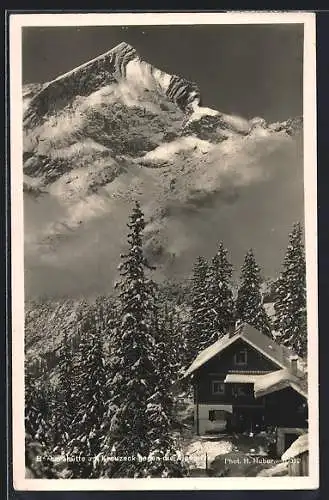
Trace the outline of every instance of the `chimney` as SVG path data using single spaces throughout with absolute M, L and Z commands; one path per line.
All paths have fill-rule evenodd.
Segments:
M 234 336 L 239 331 L 241 326 L 242 326 L 243 322 L 240 320 L 238 320 L 230 326 L 228 332 L 230 337 Z
M 292 374 L 292 375 L 296 376 L 297 374 L 297 368 L 298 360 L 298 356 L 294 355 L 293 355 L 291 356 L 290 357 L 290 370 Z

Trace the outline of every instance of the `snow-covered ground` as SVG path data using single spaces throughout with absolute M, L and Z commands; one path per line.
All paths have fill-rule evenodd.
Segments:
M 185 451 L 186 458 L 187 458 L 191 467 L 205 469 L 206 465 L 206 459 L 209 465 L 217 456 L 229 453 L 233 450 L 233 445 L 230 441 L 222 440 L 220 441 L 208 440 L 200 438 L 196 438 L 196 439 L 189 443 Z
M 284 476 L 288 475 L 288 462 L 281 462 L 277 464 L 270 468 L 264 469 L 260 471 L 257 475 L 259 477 L 267 477 Z
M 268 448 L 269 436 L 264 433 L 256 435 L 238 434 L 215 436 L 197 436 L 190 434 L 186 434 L 183 446 L 183 451 L 185 458 L 188 462 L 190 473 L 194 476 L 215 476 L 219 477 L 223 476 L 234 477 L 255 477 L 260 474 L 269 476 L 284 475 L 288 472 L 281 462 L 268 456 Z

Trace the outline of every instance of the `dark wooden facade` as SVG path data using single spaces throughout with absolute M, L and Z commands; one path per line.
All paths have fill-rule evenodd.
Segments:
M 290 387 L 283 389 L 269 394 L 264 398 L 265 402 L 265 417 L 267 424 L 279 427 L 296 427 L 307 428 L 308 410 L 306 399 Z
M 307 451 L 288 462 L 288 472 L 289 476 L 308 476 L 309 474 L 309 452 Z
M 222 353 L 216 356 L 210 360 L 197 371 L 194 376 L 195 384 L 198 391 L 198 399 L 199 403 L 235 403 L 261 405 L 260 400 L 255 400 L 253 393 L 253 384 L 225 384 L 225 388 L 223 394 L 213 394 L 212 385 L 214 381 L 223 382 L 228 374 L 232 373 L 251 374 L 265 374 L 279 369 L 281 367 L 266 358 L 255 349 L 241 339 L 239 339 Z M 246 364 L 240 364 L 236 363 L 236 356 L 242 351 L 246 351 Z

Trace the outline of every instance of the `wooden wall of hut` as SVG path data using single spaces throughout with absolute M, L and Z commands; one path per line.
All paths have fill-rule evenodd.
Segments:
M 307 451 L 290 460 L 288 466 L 288 470 L 289 476 L 307 476 L 309 473 L 309 452 Z

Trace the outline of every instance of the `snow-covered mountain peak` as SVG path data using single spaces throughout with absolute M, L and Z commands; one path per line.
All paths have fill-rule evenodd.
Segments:
M 164 95 L 178 106 L 181 110 L 186 111 L 198 107 L 200 100 L 200 93 L 196 84 L 176 75 L 166 73 L 143 60 L 132 46 L 125 42 L 122 42 L 110 50 L 90 60 L 44 84 L 33 96 L 29 95 L 29 101 L 26 106 L 25 115 L 25 123 L 34 125 L 40 121 L 47 113 L 59 110 L 72 103 L 77 96 L 87 96 L 103 87 L 111 85 L 124 84 L 130 86 L 141 94 L 145 91 L 157 91 Z

